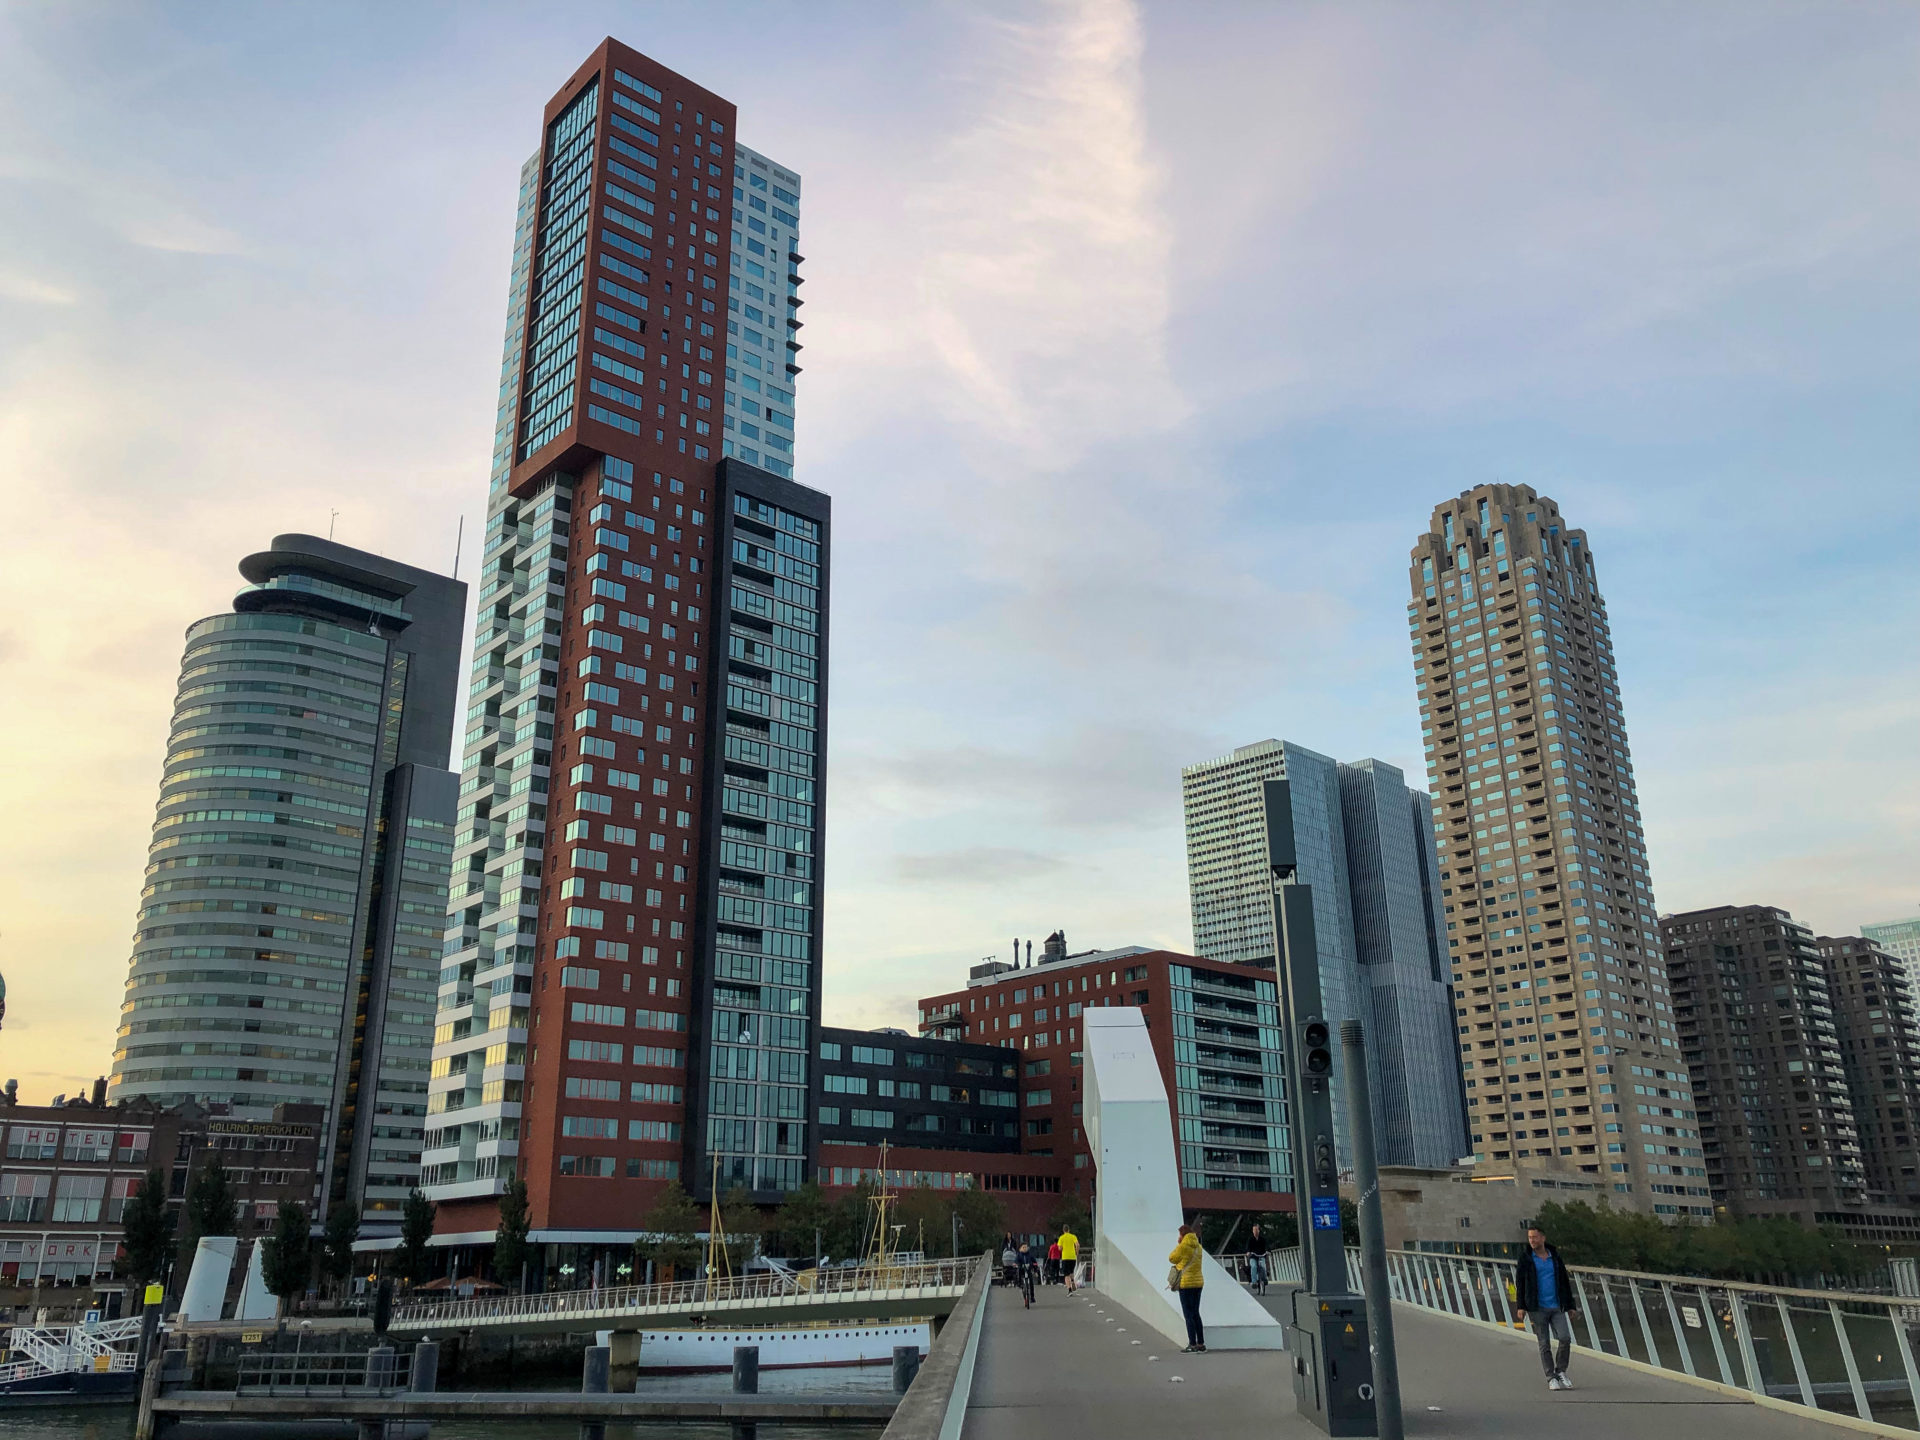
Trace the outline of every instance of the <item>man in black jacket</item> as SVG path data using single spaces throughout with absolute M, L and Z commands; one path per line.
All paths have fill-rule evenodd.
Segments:
M 1579 1308 L 1578 1297 L 1564 1263 L 1537 1225 L 1527 1229 L 1528 1252 L 1517 1261 L 1513 1279 L 1516 1313 L 1523 1322 L 1531 1315 L 1549 1390 L 1572 1390 L 1572 1386 L 1566 1375 L 1572 1344 L 1571 1313 Z

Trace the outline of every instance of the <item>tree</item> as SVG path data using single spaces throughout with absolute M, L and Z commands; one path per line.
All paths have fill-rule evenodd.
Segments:
M 1003 1203 L 983 1189 L 971 1187 L 955 1191 L 954 1209 L 959 1219 L 961 1255 L 976 1255 L 991 1251 L 997 1263 L 1000 1243 L 1006 1229 L 1006 1210 Z
M 518 1287 L 531 1250 L 528 1240 L 530 1225 L 527 1185 L 517 1173 L 508 1183 L 500 1201 L 498 1224 L 494 1243 L 493 1262 L 494 1278 L 503 1285 Z
M 704 1256 L 698 1235 L 703 1219 L 690 1197 L 678 1181 L 671 1181 L 665 1186 L 641 1221 L 642 1234 L 633 1245 L 635 1262 L 653 1261 L 658 1267 L 695 1268 Z
M 230 1236 L 236 1233 L 238 1222 L 238 1203 L 229 1176 L 217 1154 L 209 1156 L 194 1177 L 186 1199 L 186 1229 L 184 1239 L 191 1243 L 208 1236 Z
M 341 1200 L 327 1212 L 320 1255 L 320 1271 L 323 1279 L 336 1288 L 352 1274 L 354 1266 L 353 1242 L 358 1238 L 360 1219 L 358 1205 L 348 1200 Z
M 817 1235 L 823 1237 L 832 1210 L 818 1183 L 809 1180 L 787 1194 L 784 1200 L 769 1219 L 764 1243 L 769 1251 L 790 1259 L 805 1256 L 812 1260 L 820 1258 L 814 1249 Z
M 400 1243 L 398 1257 L 403 1276 L 410 1283 L 420 1283 L 429 1277 L 431 1259 L 428 1248 L 428 1242 L 433 1232 L 435 1219 L 435 1207 L 416 1186 L 410 1190 L 403 1206 Z
M 142 1286 L 162 1274 L 173 1243 L 174 1217 L 167 1203 L 165 1180 L 160 1170 L 150 1168 L 130 1197 L 123 1218 L 124 1270 L 129 1279 Z
M 263 1243 L 262 1274 L 266 1288 L 278 1298 L 282 1315 L 290 1298 L 305 1291 L 309 1283 L 312 1267 L 311 1227 L 306 1208 L 297 1202 L 287 1202 L 280 1207 L 272 1230 Z
M 1091 1245 L 1092 1231 L 1092 1218 L 1086 1202 L 1078 1195 L 1063 1195 L 1053 1208 L 1047 1223 L 1050 1234 L 1057 1237 L 1063 1230 L 1071 1230 L 1085 1245 Z
M 734 1273 L 739 1274 L 753 1254 L 764 1229 L 765 1222 L 744 1186 L 735 1185 L 722 1196 L 721 1219 L 726 1239 L 726 1249 Z

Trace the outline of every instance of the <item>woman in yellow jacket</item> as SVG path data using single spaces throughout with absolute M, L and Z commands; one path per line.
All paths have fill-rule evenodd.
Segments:
M 1174 1268 L 1169 1278 L 1169 1285 L 1178 1295 L 1186 1325 L 1189 1343 L 1181 1353 L 1205 1353 L 1204 1329 L 1200 1313 L 1202 1290 L 1204 1282 L 1201 1245 L 1191 1226 L 1182 1223 L 1179 1232 L 1179 1240 L 1167 1259 Z

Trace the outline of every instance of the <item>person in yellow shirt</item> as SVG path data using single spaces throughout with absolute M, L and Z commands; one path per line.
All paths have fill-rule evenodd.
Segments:
M 1191 1226 L 1183 1223 L 1180 1227 L 1178 1241 L 1168 1258 L 1175 1271 L 1170 1277 L 1169 1287 L 1177 1292 L 1187 1329 L 1189 1342 L 1182 1353 L 1205 1353 L 1204 1329 L 1200 1312 L 1202 1290 L 1204 1283 L 1201 1245 Z
M 1076 1293 L 1077 1289 L 1075 1277 L 1076 1273 L 1079 1241 L 1077 1236 L 1068 1227 L 1063 1229 L 1057 1240 L 1060 1256 L 1059 1268 L 1070 1295 Z

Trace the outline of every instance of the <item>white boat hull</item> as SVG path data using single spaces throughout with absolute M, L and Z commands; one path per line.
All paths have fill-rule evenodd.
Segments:
M 638 1366 L 642 1372 L 681 1373 L 731 1370 L 735 1346 L 759 1346 L 759 1368 L 764 1370 L 880 1364 L 891 1363 L 895 1346 L 916 1345 L 924 1359 L 932 1344 L 931 1322 L 918 1322 L 840 1327 L 754 1328 L 732 1330 L 719 1328 L 643 1332 Z

